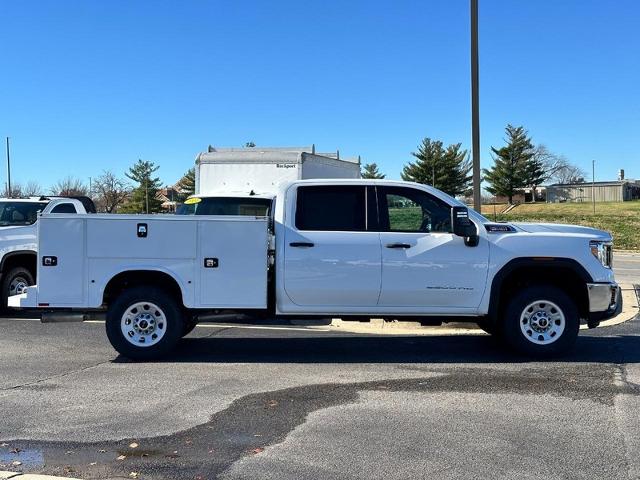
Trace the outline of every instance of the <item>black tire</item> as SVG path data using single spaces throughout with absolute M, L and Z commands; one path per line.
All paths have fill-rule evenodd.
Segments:
M 123 292 L 108 306 L 106 324 L 106 332 L 112 346 L 122 355 L 133 360 L 151 360 L 159 358 L 169 353 L 176 345 L 182 336 L 184 328 L 184 314 L 177 301 L 172 295 L 156 287 L 145 287 L 141 286 L 128 289 Z M 141 323 L 140 316 L 133 313 L 134 312 L 161 319 L 153 327 L 153 332 L 161 336 L 159 340 L 151 339 L 153 333 L 142 335 L 150 342 L 157 342 L 150 345 L 139 343 L 134 344 L 136 338 L 134 328 L 142 326 L 146 327 L 152 320 L 145 324 Z M 125 313 L 137 303 L 148 304 L 137 309 L 131 309 L 130 313 L 133 323 L 129 332 L 134 340 L 129 341 L 121 327 Z M 156 316 L 157 312 L 160 311 L 160 316 Z
M 2 278 L 2 281 L 0 287 L 1 291 L 0 304 L 0 311 L 7 311 L 8 309 L 7 305 L 8 297 L 20 293 L 20 292 L 16 290 L 16 280 L 23 281 L 27 286 L 31 286 L 36 283 L 32 274 L 28 269 L 21 267 L 15 267 L 7 272 Z
M 505 309 L 502 324 L 502 336 L 508 346 L 518 352 L 529 356 L 542 358 L 559 355 L 567 352 L 574 346 L 579 330 L 580 318 L 576 303 L 562 290 L 553 286 L 532 286 L 524 289 L 518 293 L 510 300 Z M 550 326 L 548 330 L 539 330 L 540 324 L 534 326 L 532 321 L 537 311 L 542 317 L 541 321 L 545 321 Z M 564 319 L 564 328 L 560 331 L 561 320 L 557 313 L 558 309 L 560 314 Z M 545 318 L 545 308 L 550 311 Z M 525 308 L 531 315 L 525 315 Z M 535 341 L 549 343 L 540 344 Z M 526 308 L 537 303 L 534 307 Z

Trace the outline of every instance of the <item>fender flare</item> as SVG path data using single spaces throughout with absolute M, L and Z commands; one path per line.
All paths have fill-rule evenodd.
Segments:
M 585 268 L 580 263 L 573 259 L 561 257 L 519 257 L 511 260 L 504 265 L 500 269 L 493 277 L 491 284 L 489 307 L 488 314 L 489 318 L 492 322 L 496 321 L 501 299 L 500 294 L 505 279 L 512 273 L 521 268 L 528 268 L 532 267 L 541 268 L 561 268 L 568 269 L 574 272 L 585 284 L 593 282 L 593 278 Z
M 37 255 L 36 251 L 32 250 L 13 250 L 5 253 L 0 261 L 0 273 L 4 273 L 5 268 L 5 264 L 7 259 L 20 255 L 27 255 L 35 258 L 37 266 Z

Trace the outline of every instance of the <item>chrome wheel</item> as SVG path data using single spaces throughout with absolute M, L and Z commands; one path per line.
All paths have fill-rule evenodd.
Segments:
M 130 343 L 138 347 L 148 347 L 156 344 L 164 337 L 166 330 L 166 317 L 162 309 L 153 303 L 149 302 L 138 302 L 128 307 L 121 318 L 121 328 L 124 338 Z
M 520 319 L 520 327 L 523 334 L 526 339 L 531 342 L 538 345 L 547 345 L 553 343 L 561 337 L 565 329 L 566 322 L 564 314 L 558 305 L 547 300 L 538 300 L 526 306 L 522 312 Z
M 9 289 L 8 296 L 18 295 L 24 293 L 26 289 L 29 285 L 29 283 L 27 279 L 21 276 L 15 276 L 11 281 L 9 285 Z

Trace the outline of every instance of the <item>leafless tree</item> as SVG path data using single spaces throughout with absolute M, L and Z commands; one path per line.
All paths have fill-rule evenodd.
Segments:
M 566 157 L 551 152 L 545 145 L 542 144 L 535 147 L 535 157 L 541 162 L 544 167 L 547 180 L 553 183 L 558 183 L 563 184 L 584 182 L 585 172 L 579 167 L 570 163 Z
M 118 178 L 112 171 L 104 171 L 103 174 L 96 178 L 93 184 L 93 190 L 95 193 L 95 202 L 98 210 L 108 213 L 114 213 L 121 204 L 127 199 L 131 192 L 131 187 L 127 182 Z
M 44 192 L 44 190 L 40 184 L 36 181 L 28 181 L 25 185 L 22 192 L 24 196 L 33 196 L 42 195 Z
M 21 184 L 14 181 L 11 185 L 11 189 L 10 192 L 6 183 L 2 192 L 2 196 L 5 198 L 18 198 L 23 196 L 23 189 Z
M 65 196 L 84 196 L 88 194 L 88 188 L 79 179 L 69 176 L 59 181 L 51 187 L 50 191 L 52 195 Z
M 585 172 L 580 167 L 570 164 L 558 171 L 554 177 L 557 183 L 562 184 L 585 183 Z

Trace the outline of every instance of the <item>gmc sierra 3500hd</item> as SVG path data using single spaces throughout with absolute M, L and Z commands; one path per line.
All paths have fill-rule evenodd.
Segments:
M 592 327 L 620 312 L 621 296 L 612 271 L 612 237 L 606 232 L 581 226 L 493 223 L 437 189 L 414 183 L 380 180 L 311 180 L 286 183 L 275 196 L 270 216 L 41 215 L 39 222 L 38 284 L 10 299 L 10 305 L 47 311 L 46 319 L 64 319 L 75 313 L 106 312 L 106 332 L 115 350 L 132 359 L 151 359 L 167 353 L 197 323 L 199 315 L 219 311 L 253 312 L 300 318 L 317 316 L 394 318 L 419 317 L 429 323 L 465 318 L 504 340 L 509 346 L 527 355 L 544 356 L 565 352 L 574 344 L 582 320 Z

